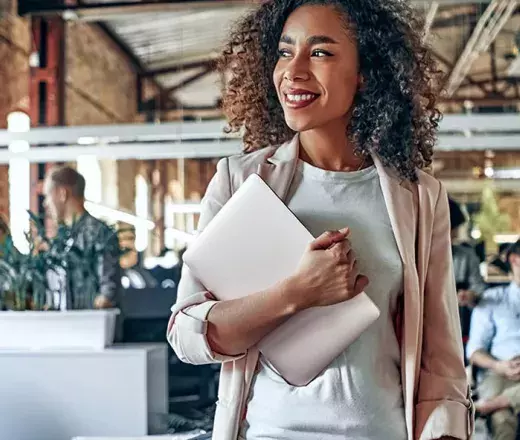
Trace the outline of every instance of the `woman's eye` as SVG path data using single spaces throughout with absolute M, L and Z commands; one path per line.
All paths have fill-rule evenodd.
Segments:
M 332 54 L 331 53 L 321 49 L 317 49 L 312 52 L 312 55 L 316 57 L 325 57 L 332 56 Z
M 290 52 L 286 49 L 279 49 L 278 52 L 278 54 L 280 58 L 284 58 L 290 56 Z

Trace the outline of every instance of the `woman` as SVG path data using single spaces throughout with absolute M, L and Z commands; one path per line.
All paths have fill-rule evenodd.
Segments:
M 213 439 L 320 439 L 393 440 L 469 438 L 474 423 L 464 369 L 451 258 L 448 204 L 445 188 L 422 170 L 430 165 L 439 115 L 431 85 L 437 71 L 420 35 L 422 24 L 402 0 L 272 0 L 264 3 L 238 23 L 222 56 L 221 69 L 230 77 L 223 103 L 232 132 L 243 130 L 246 154 L 222 160 L 205 196 L 199 227 L 203 229 L 250 173 L 258 172 L 315 236 L 294 275 L 267 290 L 238 300 L 217 302 L 185 267 L 167 337 L 181 360 L 196 364 L 223 362 Z M 365 290 L 381 310 L 381 318 L 307 387 L 295 388 L 284 382 L 259 354 L 255 346 L 266 334 L 300 310 L 342 302 Z

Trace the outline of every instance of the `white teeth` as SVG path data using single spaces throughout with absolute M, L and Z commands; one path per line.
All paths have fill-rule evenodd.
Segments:
M 305 101 L 309 101 L 311 100 L 316 96 L 311 94 L 296 95 L 292 94 L 288 94 L 287 97 L 289 101 L 298 102 Z

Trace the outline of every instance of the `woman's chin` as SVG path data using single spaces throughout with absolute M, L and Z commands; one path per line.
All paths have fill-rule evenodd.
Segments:
M 307 118 L 299 117 L 298 118 L 292 117 L 286 117 L 286 124 L 292 131 L 297 132 L 302 132 L 310 130 L 317 127 L 317 123 L 313 118 L 305 117 Z

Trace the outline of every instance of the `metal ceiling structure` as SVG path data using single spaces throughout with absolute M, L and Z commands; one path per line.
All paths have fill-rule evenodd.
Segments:
M 165 111 L 183 109 L 195 112 L 218 109 L 221 89 L 221 78 L 215 71 L 215 59 L 232 23 L 260 0 L 119 0 L 19 0 L 19 11 L 21 15 L 36 16 L 59 14 L 65 19 L 88 22 L 97 26 L 118 44 L 137 68 L 138 76 L 138 109 L 143 112 Z M 441 67 L 448 77 L 445 86 L 448 92 L 443 99 L 445 103 L 459 105 L 471 100 L 475 106 L 499 106 L 520 103 L 520 75 L 508 73 L 519 49 L 514 43 L 516 34 L 520 32 L 520 9 L 519 0 L 412 0 L 426 18 L 425 37 L 432 46 Z M 144 100 L 143 83 L 150 78 L 160 87 L 155 98 Z
M 492 0 L 475 27 L 472 34 L 451 73 L 446 87 L 448 96 L 452 96 L 460 86 L 471 69 L 472 65 L 481 54 L 488 51 L 490 46 L 495 40 L 500 32 L 515 12 L 519 3 L 517 0 Z
M 434 21 L 440 5 L 437 1 L 433 1 L 429 7 L 428 11 L 426 15 L 424 33 L 426 39 L 429 35 L 430 31 Z

